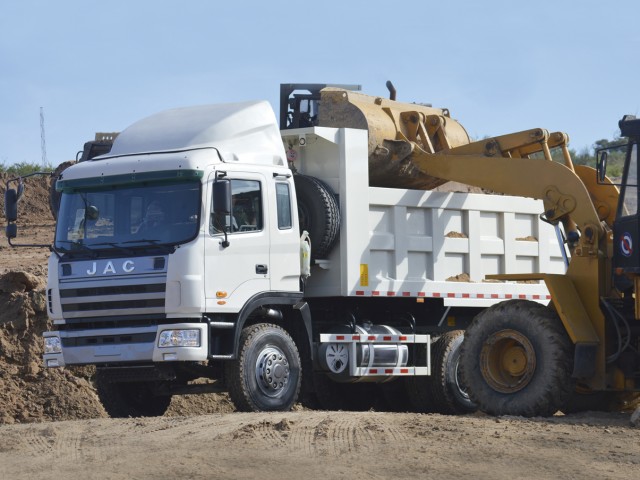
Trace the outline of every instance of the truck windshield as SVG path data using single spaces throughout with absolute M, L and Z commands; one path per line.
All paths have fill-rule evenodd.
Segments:
M 56 230 L 55 247 L 60 252 L 85 252 L 104 249 L 125 249 L 129 250 L 150 245 L 174 245 L 190 241 L 196 236 L 200 221 L 200 201 L 201 187 L 199 181 L 181 181 L 177 182 L 148 183 L 100 188 L 76 189 L 72 192 L 62 194 Z

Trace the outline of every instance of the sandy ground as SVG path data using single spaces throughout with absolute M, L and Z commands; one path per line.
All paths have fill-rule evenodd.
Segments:
M 408 414 L 299 411 L 287 413 L 260 414 L 233 413 L 164 418 L 83 420 L 0 427 L 0 479 L 54 478 L 58 479 L 97 478 L 119 479 L 198 478 L 248 479 L 353 478 L 387 479 L 396 478 L 516 479 L 523 478 L 637 479 L 640 471 L 640 430 L 628 428 L 628 418 L 619 415 L 555 417 L 548 419 L 491 418 L 479 415 L 459 417 Z
M 40 367 L 40 334 L 47 326 L 42 299 L 48 252 L 38 248 L 11 249 L 3 238 L 0 249 L 0 480 L 41 479 L 120 479 L 225 478 L 234 479 L 367 478 L 376 479 L 399 478 L 511 479 L 526 478 L 640 479 L 640 428 L 630 425 L 631 413 L 586 413 L 540 419 L 494 418 L 480 413 L 463 416 L 376 412 L 334 412 L 312 411 L 299 408 L 287 413 L 236 413 L 225 395 L 174 397 L 167 416 L 156 418 L 109 419 L 98 402 L 92 383 L 92 369 L 45 370 Z M 16 243 L 50 243 L 54 226 L 45 205 L 41 208 L 44 187 L 33 186 Z

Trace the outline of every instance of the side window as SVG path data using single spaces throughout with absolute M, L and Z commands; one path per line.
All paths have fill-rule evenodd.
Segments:
M 291 199 L 289 185 L 285 183 L 276 183 L 276 197 L 277 209 L 278 229 L 288 229 L 292 228 Z
M 231 215 L 212 215 L 210 227 L 210 233 L 214 234 L 221 233 L 224 229 L 229 233 L 259 231 L 263 229 L 262 199 L 261 186 L 259 181 L 253 180 L 247 180 L 231 179 Z
M 637 144 L 634 144 L 631 151 L 628 166 L 628 171 L 625 185 L 623 189 L 623 216 L 627 216 L 636 215 L 638 212 L 638 200 L 637 196 L 638 188 L 637 189 L 638 181 L 638 151 Z

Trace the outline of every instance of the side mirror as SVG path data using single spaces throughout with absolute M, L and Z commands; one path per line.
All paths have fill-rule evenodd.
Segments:
M 51 247 L 50 245 L 38 244 L 14 244 L 10 241 L 17 237 L 17 227 L 16 223 L 18 215 L 17 204 L 24 191 L 24 185 L 23 180 L 25 178 L 37 175 L 44 175 L 51 176 L 53 172 L 32 172 L 32 173 L 22 176 L 9 179 L 6 183 L 4 212 L 7 221 L 7 225 L 5 230 L 9 245 L 13 247 Z M 10 182 L 17 182 L 17 189 L 9 188 Z
M 599 183 L 604 183 L 606 177 L 606 173 L 608 157 L 608 151 L 598 151 L 597 154 L 597 171 L 598 179 Z
M 17 204 L 18 194 L 16 190 L 7 188 L 5 195 L 5 216 L 8 223 L 17 221 Z
M 89 220 L 97 220 L 99 217 L 99 211 L 97 207 L 93 205 L 89 205 L 85 210 L 85 218 Z
M 7 225 L 6 230 L 6 236 L 8 240 L 16 239 L 17 235 L 17 226 L 15 223 L 11 223 Z
M 231 210 L 231 188 L 229 180 L 218 180 L 213 183 L 213 198 L 214 214 L 230 214 Z

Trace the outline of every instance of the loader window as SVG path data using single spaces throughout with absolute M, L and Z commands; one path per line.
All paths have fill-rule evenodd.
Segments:
M 637 144 L 633 144 L 628 161 L 628 166 L 626 174 L 624 178 L 624 183 L 621 195 L 622 195 L 622 206 L 623 204 L 622 216 L 630 216 L 638 214 L 638 151 Z

